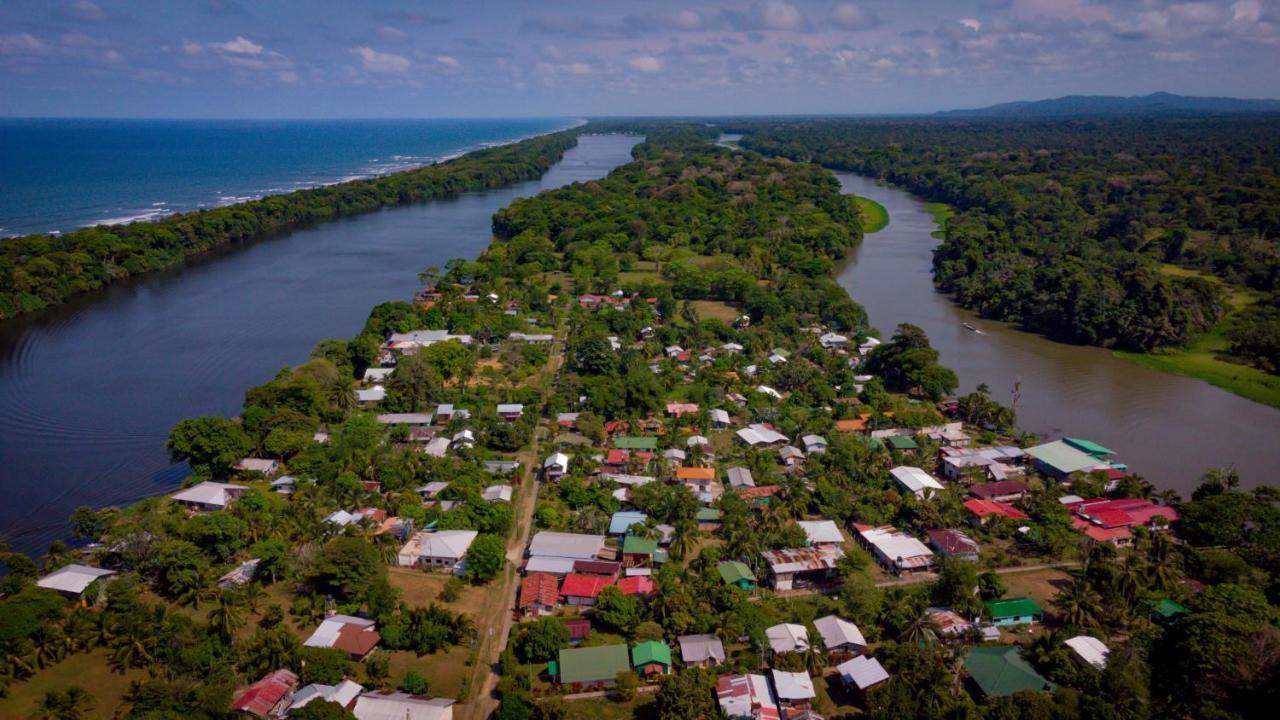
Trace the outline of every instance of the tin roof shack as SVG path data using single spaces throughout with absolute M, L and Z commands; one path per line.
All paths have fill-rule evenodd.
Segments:
M 935 529 L 927 531 L 929 545 L 941 555 L 976 562 L 979 557 L 980 549 L 978 543 L 962 531 L 954 529 Z
M 728 718 L 750 718 L 754 720 L 781 720 L 781 714 L 769 686 L 768 678 L 764 675 L 754 674 L 739 675 L 727 674 L 719 677 L 716 688 L 717 703 Z
M 855 524 L 854 528 L 860 543 L 869 550 L 881 565 L 892 573 L 929 572 L 934 566 L 934 557 L 932 551 L 920 541 L 890 525 L 878 526 Z
M 586 535 L 570 533 L 544 531 L 534 534 L 527 552 L 526 572 L 546 572 L 557 575 L 565 575 L 573 572 L 577 561 L 588 560 L 598 560 L 605 549 L 605 538 L 601 535 Z
M 1040 675 L 1035 670 L 1022 656 L 1020 648 L 1013 646 L 972 647 L 964 661 L 964 666 L 982 696 L 987 698 L 1008 696 L 1021 691 L 1052 691 L 1056 687 Z
M 237 689 L 233 696 L 233 701 L 230 707 L 232 711 L 247 713 L 261 718 L 276 717 L 289 705 L 291 696 L 298 683 L 298 676 L 287 669 L 279 669 L 268 673 L 255 683 Z
M 816 696 L 816 692 L 811 678 L 807 672 L 790 672 L 774 669 L 771 673 L 776 695 L 780 704 L 784 708 L 799 710 L 807 710 Z
M 843 550 L 833 545 L 813 548 L 801 548 L 767 551 L 760 553 L 769 567 L 769 581 L 773 589 L 781 591 L 828 584 L 838 576 L 837 562 L 845 556 Z
M 681 651 L 682 662 L 688 667 L 713 667 L 723 664 L 727 657 L 722 641 L 714 634 L 681 635 L 678 639 Z
M 345 709 L 349 709 L 353 705 L 356 698 L 364 691 L 364 687 L 350 680 L 344 680 L 336 685 L 329 685 L 313 683 L 302 688 L 292 696 L 292 700 L 284 714 L 287 715 L 314 701 L 325 702 L 332 702 Z
M 983 601 L 991 622 L 995 626 L 1008 626 L 1033 624 L 1040 621 L 1043 616 L 1043 610 L 1034 600 L 1025 597 Z
M 889 675 L 877 659 L 867 656 L 857 656 L 837 666 L 837 671 L 846 688 L 855 689 L 860 693 L 864 693 L 873 686 L 889 679 Z
M 612 687 L 619 673 L 631 670 L 628 648 L 624 643 L 586 648 L 573 648 L 560 650 L 557 673 L 560 684 L 569 686 L 576 692 L 585 690 Z
M 307 640 L 303 644 L 308 647 L 333 648 L 345 651 L 352 659 L 362 660 L 376 647 L 380 640 L 380 636 L 376 629 L 374 621 L 347 615 L 334 615 L 326 618 Z
M 856 625 L 835 615 L 828 615 L 814 621 L 814 628 L 822 639 L 831 659 L 837 662 L 863 653 L 866 649 L 866 640 Z
M 452 720 L 454 700 L 450 699 L 411 695 L 406 693 L 387 690 L 378 690 L 361 694 L 356 700 L 351 712 L 357 720 Z
M 836 523 L 830 520 L 819 520 L 815 521 L 797 521 L 797 525 L 805 532 L 809 545 L 815 547 L 831 545 L 840 546 L 844 543 L 845 539 Z
M 898 483 L 908 492 L 923 500 L 932 499 L 936 494 L 944 489 L 942 484 L 921 468 L 910 466 L 899 466 L 891 469 L 890 473 Z

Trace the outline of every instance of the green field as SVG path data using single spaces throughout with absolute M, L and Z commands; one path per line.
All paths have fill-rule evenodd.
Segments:
M 944 230 L 948 219 L 955 214 L 954 208 L 945 203 L 937 202 L 930 202 L 925 205 L 927 211 L 931 214 L 940 228 L 930 234 L 937 239 L 943 239 L 945 236 Z
M 1218 387 L 1253 401 L 1280 408 L 1280 378 L 1253 367 L 1221 359 L 1229 343 L 1222 334 L 1233 315 L 1256 300 L 1256 293 L 1236 288 L 1228 288 L 1227 304 L 1231 307 L 1227 314 L 1212 331 L 1203 336 L 1190 348 L 1149 353 L 1115 352 L 1116 356 L 1152 369 L 1200 379 Z M 1220 284 L 1220 279 L 1192 270 L 1171 265 L 1163 265 L 1160 270 L 1167 274 L 1182 277 L 1198 276 Z
M 888 226 L 890 220 L 888 212 L 884 206 L 871 199 L 859 196 L 854 199 L 861 215 L 864 235 L 878 232 Z

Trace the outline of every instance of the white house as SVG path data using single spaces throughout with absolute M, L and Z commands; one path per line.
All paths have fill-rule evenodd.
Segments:
M 523 414 L 523 404 L 513 403 L 505 403 L 496 405 L 496 414 L 501 418 L 505 420 L 512 421 L 519 419 Z
M 567 473 L 569 467 L 570 459 L 568 455 L 562 452 L 556 452 L 549 456 L 543 464 L 543 469 L 544 477 L 549 480 L 557 479 Z
M 1092 636 L 1080 635 L 1069 639 L 1064 642 L 1073 652 L 1077 659 L 1101 670 L 1106 668 L 1110 649 L 1100 640 Z
M 767 425 L 761 423 L 757 423 L 736 431 L 737 438 L 745 444 L 753 447 L 770 446 L 778 446 L 789 442 L 788 438 Z
M 766 636 L 772 650 L 776 653 L 803 652 L 809 649 L 810 645 L 807 629 L 803 625 L 791 623 L 785 623 L 772 626 L 766 629 Z
M 738 489 L 748 487 L 755 487 L 755 483 L 751 472 L 748 468 L 742 467 L 732 467 L 727 470 L 727 476 L 732 489 Z
M 828 615 L 814 621 L 815 630 L 823 640 L 823 644 L 829 652 L 852 653 L 860 653 L 865 651 L 867 644 L 865 638 L 856 625 L 835 615 Z
M 818 520 L 814 521 L 797 521 L 797 525 L 803 529 L 811 546 L 834 545 L 843 545 L 845 539 L 836 523 L 830 520 Z
M 511 503 L 513 496 L 513 488 L 509 485 L 501 484 L 486 487 L 482 493 L 482 498 L 487 502 L 504 502 Z
M 788 672 L 775 669 L 771 671 L 776 696 L 783 706 L 791 706 L 804 707 L 817 696 L 811 677 L 805 672 Z
M 730 424 L 731 419 L 727 411 L 720 409 L 711 409 L 709 415 L 713 426 L 720 428 L 726 427 Z
M 910 493 L 923 500 L 931 499 L 939 491 L 943 490 L 943 485 L 921 468 L 909 466 L 899 466 L 890 470 L 891 474 L 898 483 Z
M 826 451 L 829 445 L 826 439 L 819 435 L 813 434 L 809 434 L 802 437 L 802 443 L 804 446 L 804 451 L 808 454 L 821 453 Z
M 372 387 L 357 389 L 356 394 L 357 403 L 365 406 L 379 403 L 386 399 L 387 393 L 386 389 L 380 385 L 376 385 Z
M 251 458 L 244 458 L 237 464 L 236 468 L 241 471 L 246 472 L 255 472 L 260 473 L 269 477 L 273 475 L 278 471 L 280 464 L 278 460 L 273 459 Z
M 337 685 L 327 685 L 315 683 L 303 687 L 293 696 L 292 701 L 285 713 L 287 715 L 313 701 L 332 702 L 344 708 L 348 708 L 360 693 L 364 692 L 364 687 L 350 680 L 344 680 Z
M 81 597 L 92 583 L 102 578 L 116 575 L 115 571 L 76 564 L 71 564 L 63 567 L 37 580 L 36 585 L 42 588 L 53 590 L 72 597 Z
M 377 383 L 386 380 L 394 372 L 395 368 L 376 368 L 372 367 L 366 369 L 362 377 L 363 381 L 368 382 Z
M 837 666 L 837 670 L 845 686 L 853 686 L 863 691 L 879 683 L 889 679 L 888 673 L 876 659 L 866 656 L 858 656 Z
M 715 634 L 698 634 L 678 637 L 682 660 L 687 667 L 713 667 L 724 663 L 727 656 L 722 642 Z
M 219 510 L 224 509 L 249 489 L 247 486 L 209 481 L 205 481 L 175 493 L 170 496 L 173 500 L 190 508 L 198 510 Z
M 829 332 L 822 335 L 819 339 L 821 346 L 826 349 L 831 349 L 844 346 L 849 342 L 847 337 L 833 332 Z
M 435 532 L 416 532 L 398 553 L 397 564 L 403 567 L 419 567 L 433 569 L 457 569 L 464 558 L 470 546 L 477 536 L 477 530 L 443 530 Z
M 366 692 L 357 697 L 351 712 L 359 720 L 452 720 L 454 700 L 450 699 L 410 695 L 406 693 L 382 690 L 371 692 Z
M 924 543 L 890 525 L 878 526 L 878 527 L 856 523 L 854 527 L 862 544 L 869 549 L 880 563 L 893 572 L 929 571 L 934 565 L 934 554 Z

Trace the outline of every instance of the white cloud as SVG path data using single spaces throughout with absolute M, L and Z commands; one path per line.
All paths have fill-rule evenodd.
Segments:
M 29 33 L 23 33 L 0 35 L 0 56 L 40 55 L 47 51 L 47 46 L 41 41 Z
M 585 63 L 577 62 L 579 63 L 571 63 L 565 66 L 566 71 L 573 75 L 584 76 L 592 74 L 592 70 L 591 66 Z
M 1197 53 L 1189 51 L 1157 51 L 1151 54 L 1157 60 L 1169 63 L 1184 63 L 1195 62 L 1199 57 Z
M 438 55 L 433 58 L 437 63 L 452 68 L 456 68 L 460 66 L 460 61 L 454 57 L 446 55 Z
M 641 72 L 652 73 L 660 71 L 663 66 L 662 60 L 653 56 L 641 56 L 630 59 L 628 63 L 632 68 Z
M 1261 0 L 1240 0 L 1231 6 L 1233 17 L 1236 22 L 1257 23 L 1261 19 L 1263 8 Z
M 71 17 L 82 21 L 97 22 L 105 19 L 105 14 L 99 6 L 90 0 L 77 0 L 66 7 L 66 13 Z
M 406 58 L 397 54 L 379 52 L 367 47 L 352 48 L 350 52 L 360 58 L 362 67 L 365 71 L 384 74 L 407 74 L 411 67 L 411 62 Z
M 880 20 L 874 11 L 867 10 L 857 5 L 850 3 L 844 3 L 834 7 L 830 14 L 830 22 L 837 27 L 846 30 L 855 31 L 871 29 L 880 25 Z
M 397 28 L 390 26 L 381 26 L 375 32 L 378 38 L 384 42 L 401 43 L 407 41 L 409 37 L 407 33 Z
M 979 20 L 972 18 L 961 18 L 958 22 L 963 26 L 977 32 L 981 30 L 982 24 Z
M 234 39 L 223 43 L 211 43 L 212 48 L 234 55 L 248 55 L 253 56 L 262 54 L 264 50 L 263 46 L 255 43 L 241 36 L 236 36 Z
M 669 23 L 673 28 L 686 31 L 697 30 L 702 24 L 702 17 L 695 11 L 686 9 L 669 18 Z
M 288 84 L 295 84 L 299 82 L 299 77 L 297 73 L 291 70 L 289 71 L 282 71 L 277 74 L 277 79 Z

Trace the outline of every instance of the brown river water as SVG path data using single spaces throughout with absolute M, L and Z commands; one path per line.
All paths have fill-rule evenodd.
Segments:
M 1247 487 L 1280 484 L 1280 410 L 1244 399 L 1199 380 L 1157 372 L 1120 359 L 1103 349 L 1057 343 L 1002 323 L 979 318 L 934 289 L 931 272 L 932 249 L 940 242 L 930 234 L 938 228 L 920 198 L 859 175 L 835 173 L 845 191 L 873 199 L 889 210 L 890 224 L 880 232 L 868 235 L 839 276 L 839 281 L 868 312 L 871 323 L 887 337 L 900 322 L 921 326 L 941 355 L 941 362 L 959 373 L 963 393 L 984 382 L 991 388 L 993 398 L 1009 405 L 1015 381 L 1022 384 L 1017 418 L 1022 429 L 1056 438 L 1066 435 L 1091 439 L 1117 451 L 1117 459 L 1162 489 L 1172 489 L 1188 497 L 1207 468 L 1235 466 Z M 965 329 L 964 321 L 973 324 L 980 332 Z

